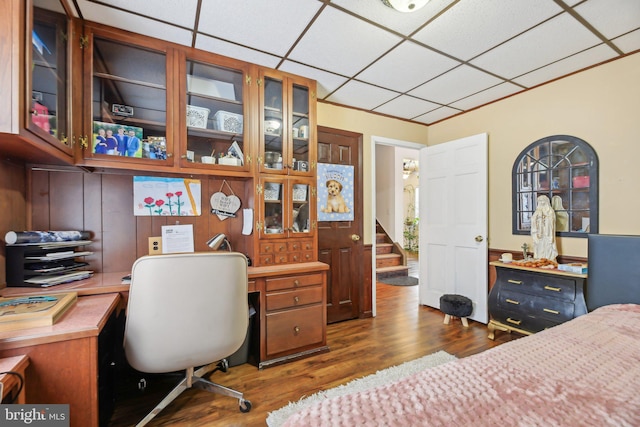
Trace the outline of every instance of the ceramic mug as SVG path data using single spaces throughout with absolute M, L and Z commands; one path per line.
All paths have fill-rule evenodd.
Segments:
M 510 253 L 503 253 L 501 256 L 500 261 L 504 262 L 505 263 L 509 263 L 513 261 L 513 255 Z

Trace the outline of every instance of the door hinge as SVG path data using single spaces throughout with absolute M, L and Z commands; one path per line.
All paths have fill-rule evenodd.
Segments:
M 81 35 L 79 39 L 80 44 L 80 48 L 85 49 L 83 48 L 87 48 L 89 44 L 88 40 L 89 40 L 88 36 L 84 35 Z
M 252 78 L 251 77 L 248 73 L 245 77 L 245 81 L 247 85 L 251 85 Z
M 263 191 L 263 186 L 260 184 L 259 183 L 256 187 L 256 193 L 259 195 L 261 195 Z

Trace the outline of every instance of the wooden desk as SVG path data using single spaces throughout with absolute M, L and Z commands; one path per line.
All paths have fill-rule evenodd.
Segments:
M 29 363 L 29 358 L 23 354 L 19 356 L 0 358 L 0 372 L 4 372 L 11 371 L 19 373 L 22 377 L 24 381 L 25 377 L 25 371 Z M 0 376 L 0 382 L 4 384 L 2 396 L 0 396 L 0 402 L 8 395 L 20 386 L 20 380 L 14 375 L 5 374 Z M 7 403 L 11 403 L 22 404 L 26 403 L 25 396 L 25 392 L 26 388 L 24 384 L 20 392 L 14 402 L 4 402 Z
M 118 305 L 120 298 L 118 293 L 80 297 L 58 322 L 50 326 L 0 332 L 0 357 L 27 355 L 30 362 L 26 370 L 26 403 L 49 404 L 70 404 L 70 426 L 99 426 L 98 384 L 99 372 L 99 337 Z

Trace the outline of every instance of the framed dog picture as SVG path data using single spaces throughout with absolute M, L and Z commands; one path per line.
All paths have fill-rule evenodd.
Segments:
M 348 165 L 327 164 L 319 163 L 318 166 L 317 182 L 318 194 L 317 203 L 318 221 L 352 221 L 354 218 L 353 205 L 354 207 L 354 166 Z

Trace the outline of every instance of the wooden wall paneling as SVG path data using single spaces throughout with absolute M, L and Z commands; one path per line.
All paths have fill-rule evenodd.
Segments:
M 103 245 L 102 224 L 102 176 L 98 174 L 92 174 L 86 173 L 82 174 L 83 184 L 83 204 L 82 208 L 84 213 L 83 229 L 92 233 L 92 240 L 93 242 L 89 248 L 95 254 L 84 258 L 90 265 L 92 270 L 98 272 L 103 272 L 103 264 L 102 249 Z
M 29 174 L 30 180 L 29 198 L 30 202 L 28 217 L 31 221 L 27 225 L 28 229 L 35 230 L 50 230 L 50 223 L 49 178 L 50 172 L 39 170 L 30 170 Z
M 27 180 L 25 174 L 25 169 L 23 165 L 0 160 L 0 213 L 0 239 L 2 242 L 7 231 L 24 230 L 27 228 L 27 205 L 26 192 Z M 6 260 L 5 245 L 0 245 L 0 286 L 6 283 Z
M 133 212 L 133 180 L 131 175 L 109 175 L 105 174 L 102 178 L 102 210 L 103 272 L 110 272 L 129 271 L 136 258 L 136 221 Z
M 83 174 L 78 172 L 56 172 L 49 173 L 49 199 L 50 207 L 49 218 L 50 222 L 49 226 L 49 230 L 84 230 L 84 211 Z

